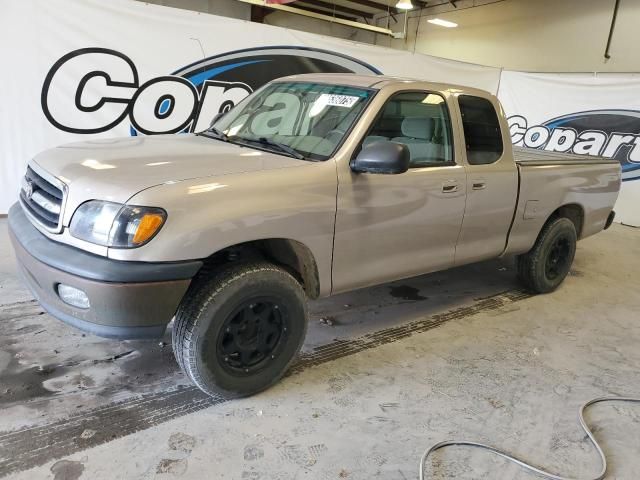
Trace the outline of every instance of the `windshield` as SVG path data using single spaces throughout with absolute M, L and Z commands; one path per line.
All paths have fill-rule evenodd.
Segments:
M 234 143 L 248 144 L 280 154 L 316 160 L 325 160 L 331 157 L 362 112 L 374 92 L 368 89 L 339 85 L 332 85 L 304 82 L 282 82 L 268 85 L 245 99 L 212 126 L 211 130 L 223 134 L 225 139 Z

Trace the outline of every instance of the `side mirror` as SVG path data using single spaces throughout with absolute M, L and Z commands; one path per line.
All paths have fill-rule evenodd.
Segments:
M 214 116 L 209 125 L 209 127 L 213 126 L 214 124 L 224 116 L 226 112 L 219 112 Z
M 410 162 L 410 153 L 407 145 L 388 141 L 375 142 L 363 147 L 357 156 L 352 162 L 351 167 L 354 172 L 359 173 L 392 174 L 401 174 L 408 170 Z

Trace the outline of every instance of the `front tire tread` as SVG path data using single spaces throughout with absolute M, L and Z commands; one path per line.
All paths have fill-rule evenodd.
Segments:
M 172 342 L 174 354 L 180 367 L 198 388 L 212 396 L 228 398 L 233 398 L 250 395 L 273 385 L 280 379 L 281 375 L 272 378 L 269 384 L 251 392 L 240 392 L 221 388 L 207 381 L 197 367 L 198 352 L 194 338 L 194 333 L 199 327 L 205 313 L 211 303 L 215 303 L 220 295 L 234 283 L 248 276 L 267 272 L 282 276 L 291 285 L 298 290 L 297 294 L 304 304 L 305 294 L 303 288 L 299 283 L 290 273 L 275 265 L 265 261 L 254 261 L 245 263 L 234 263 L 221 267 L 214 272 L 204 272 L 194 280 L 176 314 L 172 334 Z M 306 317 L 304 330 L 306 334 Z M 288 365 L 292 363 L 293 357 Z

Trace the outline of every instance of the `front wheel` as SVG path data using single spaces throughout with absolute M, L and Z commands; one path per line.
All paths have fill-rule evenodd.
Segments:
M 177 360 L 182 369 L 201 390 L 210 395 L 220 395 L 226 398 L 248 396 L 265 389 L 277 382 L 284 374 L 302 346 L 307 329 L 307 315 L 305 293 L 298 281 L 286 271 L 274 265 L 264 262 L 234 264 L 224 267 L 210 278 L 195 280 L 178 310 L 173 330 L 173 349 Z
M 525 254 L 518 256 L 517 261 L 517 268 L 518 276 L 526 288 L 537 293 L 547 293 L 556 289 L 562 282 L 569 272 L 575 255 L 577 239 L 576 229 L 572 221 L 566 218 L 558 218 L 548 222 L 543 228 L 531 250 Z

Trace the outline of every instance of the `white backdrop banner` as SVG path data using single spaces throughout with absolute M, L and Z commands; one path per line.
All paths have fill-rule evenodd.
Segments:
M 99 137 L 195 131 L 204 127 L 217 112 L 227 110 L 252 91 L 274 78 L 295 73 L 324 72 L 382 73 L 473 86 L 495 93 L 500 84 L 499 96 L 509 117 L 513 142 L 535 148 L 612 157 L 621 161 L 625 179 L 617 208 L 619 220 L 632 225 L 640 224 L 640 77 L 629 75 L 561 75 L 502 72 L 498 69 L 437 58 L 254 23 L 127 0 L 0 0 L 0 213 L 5 213 L 14 201 L 27 161 L 40 151 L 65 143 Z
M 560 152 L 568 152 L 580 155 L 597 155 L 620 160 L 623 172 L 623 182 L 620 196 L 616 206 L 617 220 L 629 225 L 640 226 L 640 75 L 628 74 L 539 74 L 504 71 L 502 75 L 498 94 L 508 118 L 513 143 L 528 147 Z
M 289 74 L 316 72 L 343 72 L 382 73 L 469 85 L 495 92 L 499 83 L 500 69 L 451 61 L 248 22 L 127 0 L 0 0 L 0 213 L 5 213 L 17 197 L 18 185 L 29 158 L 40 151 L 64 143 L 98 137 L 193 131 L 207 125 L 216 112 L 226 110 L 249 93 L 272 79 Z

